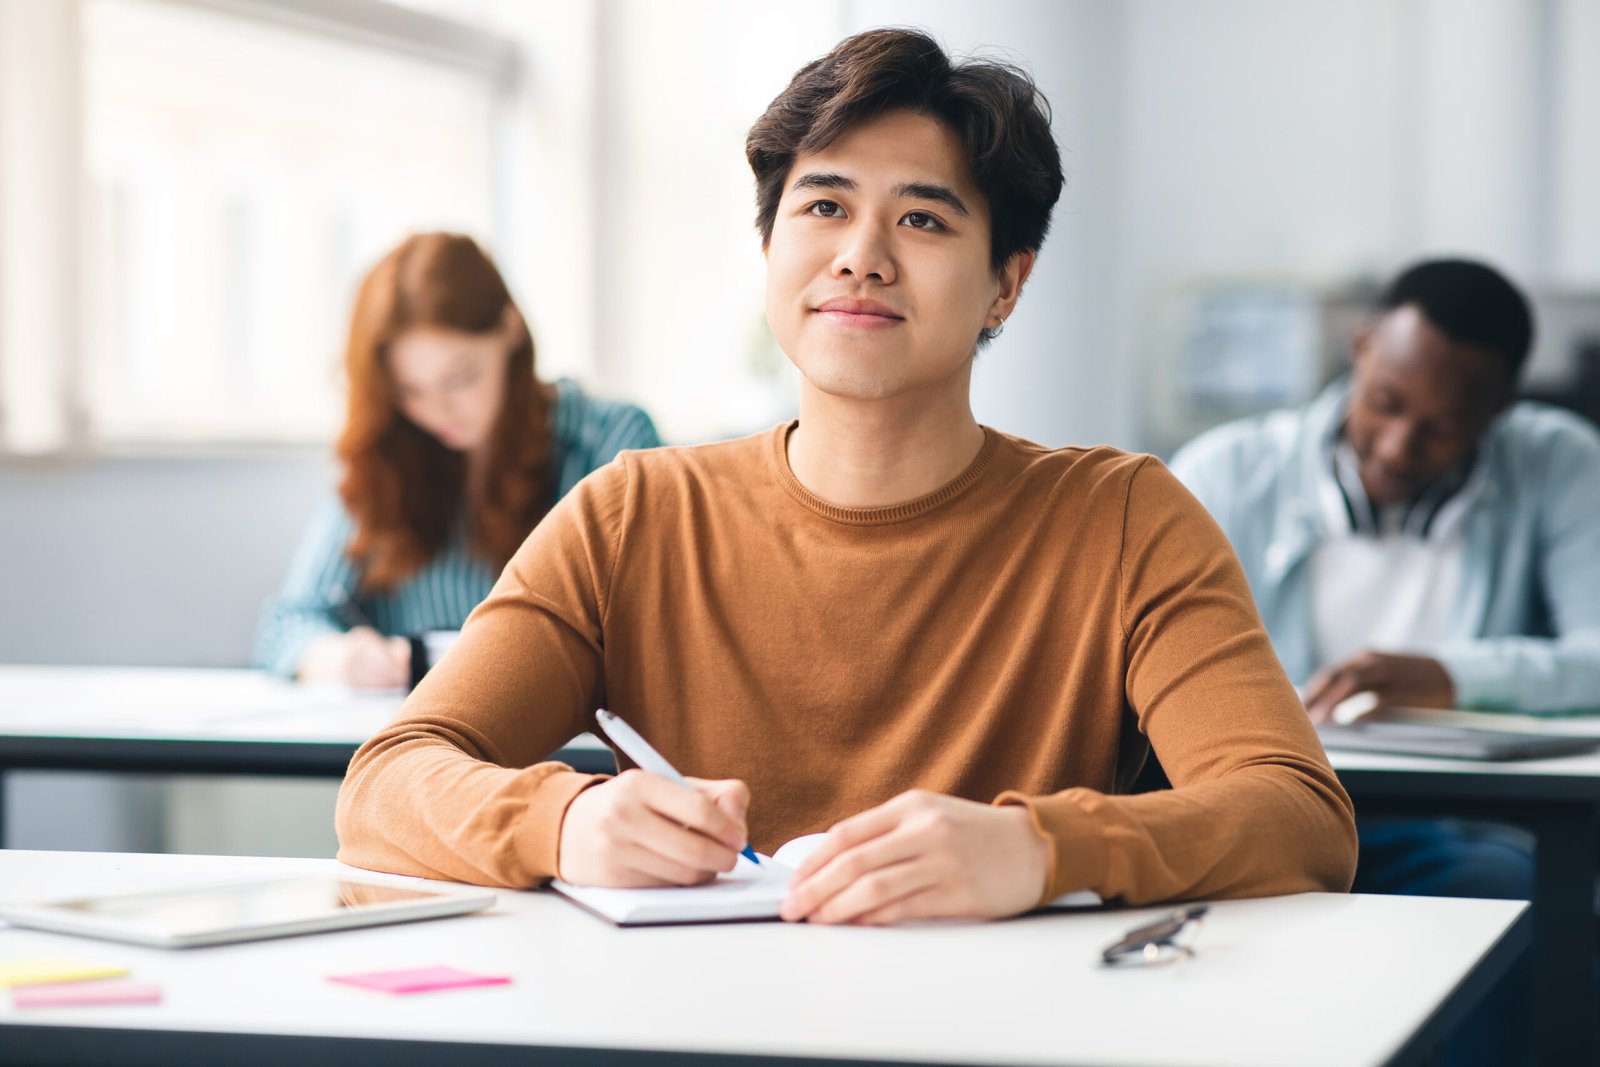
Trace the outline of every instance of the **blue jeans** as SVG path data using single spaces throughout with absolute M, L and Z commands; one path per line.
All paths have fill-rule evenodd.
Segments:
M 1353 892 L 1383 894 L 1531 900 L 1533 890 L 1533 859 L 1530 845 L 1514 831 L 1494 824 L 1382 817 L 1357 820 L 1360 851 Z M 1533 972 L 1528 953 L 1524 953 L 1445 1042 L 1443 1060 L 1446 1067 L 1497 1067 L 1531 1062 L 1533 1050 Z

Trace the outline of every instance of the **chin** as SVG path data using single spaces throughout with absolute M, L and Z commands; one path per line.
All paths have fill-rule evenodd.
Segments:
M 879 399 L 897 393 L 904 384 L 885 368 L 877 365 L 883 361 L 867 357 L 861 352 L 829 351 L 818 356 L 794 361 L 796 368 L 811 387 L 826 395 L 846 399 Z
M 809 373 L 802 368 L 802 374 L 813 389 L 832 397 L 853 400 L 874 400 L 889 397 L 899 391 L 899 383 L 861 373 L 859 368 L 820 373 Z

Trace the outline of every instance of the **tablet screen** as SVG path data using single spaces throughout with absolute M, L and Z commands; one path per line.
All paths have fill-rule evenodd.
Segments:
M 283 933 L 394 921 L 475 910 L 493 902 L 490 894 L 458 894 L 401 886 L 381 885 L 333 877 L 299 876 L 238 883 L 90 897 L 0 908 L 0 915 L 22 925 L 174 943 L 239 939 L 268 930 Z
M 180 936 L 218 929 L 301 921 L 347 910 L 368 908 L 385 903 L 431 899 L 438 895 L 405 888 L 309 877 L 122 896 L 96 897 L 55 903 L 57 909 L 85 916 L 113 917 Z

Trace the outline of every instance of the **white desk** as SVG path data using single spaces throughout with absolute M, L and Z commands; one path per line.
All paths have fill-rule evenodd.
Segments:
M 769 923 L 618 930 L 546 892 L 502 892 L 493 911 L 475 916 L 205 949 L 172 952 L 0 927 L 0 958 L 64 956 L 123 965 L 165 990 L 161 1005 L 20 1011 L 0 992 L 0 1058 L 32 1063 L 255 1063 L 332 1064 L 616 1062 L 728 1053 L 744 1064 L 783 1058 L 916 1063 L 1361 1067 L 1414 1061 L 1461 1016 L 1522 947 L 1527 928 L 1524 903 L 1314 894 L 1215 904 L 1192 959 L 1153 969 L 1106 970 L 1097 964 L 1099 949 L 1156 909 L 1029 917 L 1008 922 L 876 929 L 837 929 Z M 0 883 L 7 895 L 54 896 L 256 874 L 346 870 L 332 861 L 30 852 L 0 853 Z M 513 976 L 509 986 L 396 997 L 329 984 L 327 975 L 435 964 Z
M 12 735 L 108 737 L 159 739 L 362 741 L 391 718 L 405 696 L 401 691 L 364 691 L 332 686 L 301 686 L 252 670 L 239 669 L 0 665 L 0 729 Z
M 398 691 L 374 692 L 335 687 L 300 686 L 251 670 L 206 669 L 0 666 L 0 791 L 7 771 L 22 769 L 106 771 L 127 773 L 341 778 L 356 747 L 393 718 L 405 695 Z M 610 752 L 586 735 L 554 755 L 586 771 L 614 769 Z

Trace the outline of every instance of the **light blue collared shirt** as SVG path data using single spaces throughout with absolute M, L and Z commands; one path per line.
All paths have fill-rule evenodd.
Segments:
M 1451 636 L 1428 650 L 1449 671 L 1462 707 L 1533 711 L 1600 710 L 1600 432 L 1576 415 L 1545 405 L 1520 401 L 1492 425 L 1477 450 L 1482 479 L 1461 520 L 1465 552 Z M 1318 667 L 1313 631 L 1310 556 L 1336 531 L 1318 493 L 1327 479 L 1328 442 L 1343 419 L 1349 381 L 1340 379 L 1305 407 L 1240 420 L 1207 432 L 1179 450 L 1169 466 L 1217 519 L 1240 558 L 1282 666 L 1296 683 L 1306 682 Z

